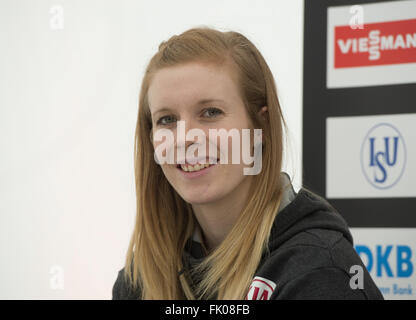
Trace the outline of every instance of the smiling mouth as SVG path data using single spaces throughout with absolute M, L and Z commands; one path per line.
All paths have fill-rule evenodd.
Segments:
M 203 170 L 207 168 L 215 165 L 218 163 L 219 159 L 217 159 L 217 163 L 213 163 L 197 164 L 199 163 L 193 164 L 187 164 L 189 163 L 183 164 L 178 164 L 176 167 L 181 170 L 185 172 L 194 172 Z

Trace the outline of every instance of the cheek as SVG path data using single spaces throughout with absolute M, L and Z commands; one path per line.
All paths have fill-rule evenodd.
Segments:
M 164 164 L 160 166 L 162 167 L 161 168 L 163 173 L 169 182 L 174 186 L 175 186 L 175 172 L 176 168 L 174 168 L 174 166 L 168 164 Z
M 247 167 L 252 161 L 254 146 L 254 136 L 251 128 L 249 132 L 244 132 L 240 129 L 240 136 L 234 140 L 230 139 L 229 138 L 228 145 L 219 143 L 218 147 L 219 153 L 222 158 L 220 158 L 221 163 L 225 164 L 226 163 L 234 165 L 241 165 L 241 167 Z
M 157 141 L 153 140 L 154 158 L 157 163 L 163 165 L 167 163 L 168 164 L 174 164 L 175 162 L 175 153 L 176 155 L 175 148 L 174 139 L 173 135 L 169 135 L 171 136 L 163 137 L 160 142 L 160 140 Z M 161 170 L 164 170 L 163 166 Z

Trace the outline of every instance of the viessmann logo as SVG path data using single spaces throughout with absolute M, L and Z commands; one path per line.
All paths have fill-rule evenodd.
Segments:
M 364 24 L 363 29 L 353 29 L 349 26 L 336 26 L 334 34 L 335 55 L 334 56 L 334 68 L 341 68 L 396 64 L 411 63 L 416 62 L 416 19 L 409 19 L 404 20 Z

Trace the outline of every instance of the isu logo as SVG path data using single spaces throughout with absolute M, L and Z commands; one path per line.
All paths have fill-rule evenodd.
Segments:
M 365 24 L 363 29 L 353 29 L 349 26 L 339 26 L 335 27 L 334 38 L 335 51 L 334 60 L 334 68 L 360 67 L 365 66 L 410 63 L 416 62 L 416 19 L 405 20 Z
M 276 284 L 272 281 L 261 277 L 255 276 L 249 288 L 247 295 L 245 299 L 248 300 L 269 300 L 276 287 Z
M 361 149 L 361 164 L 363 172 L 367 180 L 375 187 L 379 189 L 386 189 L 395 185 L 400 179 L 404 173 L 406 161 L 406 151 L 405 142 L 401 134 L 397 128 L 388 123 L 380 123 L 370 129 L 367 135 L 364 139 Z

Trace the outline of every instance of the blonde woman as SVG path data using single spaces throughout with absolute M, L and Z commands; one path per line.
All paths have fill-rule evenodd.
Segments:
M 161 43 L 158 50 L 149 63 L 142 82 L 135 139 L 135 171 L 137 199 L 137 215 L 124 266 L 119 272 L 113 288 L 113 299 L 372 299 L 383 298 L 353 247 L 352 237 L 344 220 L 324 199 L 303 188 L 295 194 L 288 175 L 282 172 L 283 132 L 285 125 L 278 99 L 273 76 L 262 55 L 246 37 L 236 32 L 223 32 L 204 27 L 192 29 Z M 236 144 L 224 151 L 217 139 L 211 139 L 209 131 L 213 129 L 242 133 L 245 128 L 251 130 L 249 146 L 252 155 L 255 146 L 260 147 L 261 170 L 255 174 L 245 174 L 244 170 L 253 166 L 243 161 L 223 163 L 205 153 L 194 157 L 195 162 L 175 156 L 173 163 L 161 162 L 155 151 L 165 142 L 154 137 L 162 129 L 173 134 L 175 149 L 185 152 L 197 146 L 210 146 L 220 155 L 235 153 Z M 187 132 L 194 129 L 206 134 L 203 139 L 180 137 L 179 130 Z M 261 143 L 255 145 L 254 129 L 261 130 Z M 167 149 L 160 154 L 167 155 Z

